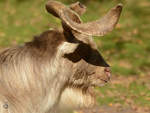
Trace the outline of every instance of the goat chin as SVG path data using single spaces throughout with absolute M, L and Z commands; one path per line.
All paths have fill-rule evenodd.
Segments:
M 58 107 L 59 112 L 63 113 L 70 112 L 73 110 L 82 108 L 87 107 L 92 107 L 95 103 L 95 98 L 89 93 L 82 93 L 84 92 L 80 89 L 76 88 L 66 88 L 63 92 L 61 96 L 60 101 Z

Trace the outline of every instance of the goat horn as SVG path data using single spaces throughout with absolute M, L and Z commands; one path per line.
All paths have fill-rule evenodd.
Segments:
M 50 13 L 56 17 L 57 17 L 61 19 L 61 13 L 63 10 L 67 10 L 69 18 L 76 22 L 81 23 L 81 19 L 80 19 L 79 15 L 83 15 L 81 14 L 85 13 L 86 9 L 86 7 L 82 4 L 79 2 L 74 3 L 72 4 L 68 7 L 67 7 L 63 4 L 59 2 L 51 0 L 49 0 L 46 4 L 46 10 Z
M 79 32 L 87 35 L 98 36 L 102 36 L 109 32 L 113 30 L 113 29 L 117 23 L 119 19 L 122 9 L 122 4 L 118 4 L 117 6 L 113 8 L 102 18 L 98 20 L 92 22 L 84 23 L 77 23 L 71 19 L 69 18 L 70 12 L 71 11 L 65 8 L 62 11 L 61 9 L 60 17 L 62 20 L 63 21 L 72 29 Z
M 53 15 L 59 18 L 60 18 L 60 12 L 64 9 L 66 9 L 66 6 L 59 2 L 51 0 L 49 0 L 46 4 L 46 10 Z

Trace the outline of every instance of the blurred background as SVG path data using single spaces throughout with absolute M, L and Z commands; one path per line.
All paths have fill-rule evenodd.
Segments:
M 101 88 L 96 88 L 98 105 L 103 107 L 104 111 L 111 109 L 111 113 L 116 110 L 121 110 L 113 113 L 130 113 L 130 109 L 132 113 L 150 113 L 150 1 L 148 0 L 58 0 L 68 5 L 77 1 L 79 1 L 87 6 L 87 12 L 81 17 L 83 20 L 85 22 L 97 19 L 105 14 L 108 10 L 116 5 L 116 4 L 121 3 L 124 5 L 123 11 L 119 22 L 114 31 L 102 37 L 93 37 L 98 46 L 99 50 L 102 54 L 106 60 L 112 67 L 112 71 L 113 75 L 111 83 Z M 55 27 L 61 27 L 60 20 L 52 16 L 46 12 L 45 8 L 45 4 L 47 0 L 0 0 L 0 49 L 19 44 L 32 40 L 32 37 L 39 34 L 45 30 Z

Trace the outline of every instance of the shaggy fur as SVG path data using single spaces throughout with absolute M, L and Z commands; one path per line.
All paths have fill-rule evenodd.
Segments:
M 60 44 L 63 43 L 63 34 L 61 34 L 57 31 L 49 31 L 44 33 L 40 36 L 35 38 L 32 42 L 25 44 L 24 46 L 11 48 L 4 50 L 0 55 L 0 82 L 1 90 L 0 95 L 5 97 L 5 99 L 1 101 L 5 101 L 8 103 L 10 111 L 16 113 L 43 113 L 49 110 L 49 108 L 55 105 L 56 101 L 59 97 L 60 93 L 57 94 L 56 92 L 61 92 L 64 86 L 66 80 L 68 79 L 69 73 L 64 70 L 60 70 L 64 67 L 64 60 L 66 59 L 59 60 L 61 59 L 62 51 L 58 49 L 61 48 Z M 62 76 L 65 74 L 67 76 Z M 55 39 L 52 38 L 55 36 Z M 55 54 L 58 53 L 60 54 Z
M 39 36 L 34 38 L 32 42 L 27 43 L 23 46 L 14 47 L 5 50 L 0 53 L 0 90 L 0 94 L 2 106 L 6 103 L 8 104 L 8 109 L 5 109 L 10 112 L 19 113 L 43 113 L 50 112 L 52 109 L 49 108 L 55 108 L 63 90 L 62 98 L 60 103 L 65 103 L 64 98 L 66 98 L 66 95 L 69 95 L 69 89 L 64 90 L 67 86 L 78 90 L 78 87 L 85 89 L 92 84 L 93 79 L 87 79 L 88 75 L 94 74 L 95 66 L 91 64 L 85 62 L 84 57 L 90 55 L 82 54 L 81 55 L 82 51 L 88 51 L 90 54 L 92 50 L 89 49 L 86 44 L 80 44 L 80 46 L 76 44 L 70 43 L 65 40 L 63 33 L 54 30 L 52 31 L 48 31 L 43 33 Z M 75 92 L 79 95 L 83 98 L 84 97 L 86 101 L 80 103 L 88 106 L 87 100 L 93 97 L 84 96 L 82 97 L 82 90 L 78 91 L 81 93 L 79 93 L 70 89 L 70 93 Z M 70 54 L 74 54 L 72 58 L 80 58 L 72 62 Z M 90 99 L 89 106 L 94 101 Z M 62 109 L 62 107 L 59 108 Z M 81 102 L 76 102 L 79 103 Z M 5 108 L 0 108 L 3 109 Z

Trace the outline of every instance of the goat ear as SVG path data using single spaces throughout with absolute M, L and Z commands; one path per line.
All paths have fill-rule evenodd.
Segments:
M 61 19 L 72 29 L 76 31 L 87 35 L 102 36 L 109 32 L 113 30 L 113 29 L 117 23 L 119 19 L 122 9 L 122 4 L 118 4 L 117 6 L 113 8 L 102 18 L 98 20 L 92 22 L 84 23 L 78 23 L 74 21 L 72 20 L 74 19 L 70 19 L 70 11 L 66 9 L 63 10 L 60 14 Z

